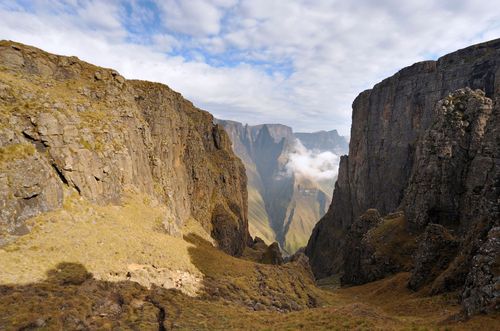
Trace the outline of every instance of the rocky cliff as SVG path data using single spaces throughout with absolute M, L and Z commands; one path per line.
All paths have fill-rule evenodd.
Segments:
M 245 165 L 248 179 L 249 205 L 249 225 L 251 234 L 262 238 L 268 242 L 278 241 L 283 249 L 291 254 L 299 248 L 304 246 L 317 220 L 323 216 L 331 199 L 329 192 L 333 189 L 334 178 L 318 179 L 299 175 L 289 168 L 290 154 L 296 152 L 297 143 L 296 138 L 303 139 L 306 150 L 320 152 L 328 151 L 335 152 L 345 152 L 346 141 L 335 130 L 327 132 L 323 131 L 315 133 L 294 133 L 290 127 L 278 124 L 270 124 L 251 126 L 237 122 L 220 120 L 219 123 L 226 129 L 233 144 L 234 151 L 242 160 Z
M 469 313 L 491 309 L 498 305 L 498 245 L 494 238 L 500 217 L 498 213 L 500 168 L 499 136 L 500 68 L 500 40 L 495 40 L 451 53 L 437 60 L 418 63 L 404 69 L 359 95 L 354 102 L 349 155 L 341 159 L 338 179 L 330 208 L 314 229 L 306 250 L 317 278 L 344 271 L 344 283 L 356 283 L 353 275 L 368 272 L 361 282 L 373 280 L 399 270 L 413 271 L 409 287 L 417 289 L 426 284 L 431 284 L 433 293 L 458 289 L 463 289 L 463 301 Z M 397 259 L 375 243 L 384 238 L 386 246 L 391 244 L 386 235 L 397 224 L 405 224 L 399 231 L 399 238 L 406 237 L 409 251 L 413 253 L 410 263 L 405 259 L 395 271 L 376 261 L 383 255 L 391 266 Z M 387 219 L 368 226 L 360 233 L 349 234 L 352 228 L 360 229 L 361 216 L 368 208 L 375 208 L 382 216 L 397 210 L 404 212 L 397 222 Z M 365 259 L 360 263 L 348 263 L 354 251 Z
M 223 250 L 234 255 L 241 254 L 249 240 L 247 216 L 247 197 L 245 169 L 240 160 L 233 154 L 228 136 L 209 113 L 198 109 L 176 92 L 162 84 L 127 80 L 115 71 L 94 66 L 76 58 L 52 55 L 35 48 L 3 40 L 0 44 L 0 111 L 2 120 L 0 126 L 0 241 L 7 242 L 31 231 L 26 221 L 39 214 L 62 208 L 68 195 L 74 191 L 89 202 L 100 204 L 120 204 L 124 193 L 131 190 L 146 194 L 165 207 L 160 222 L 165 231 L 178 236 L 187 219 L 194 219 L 212 236 Z

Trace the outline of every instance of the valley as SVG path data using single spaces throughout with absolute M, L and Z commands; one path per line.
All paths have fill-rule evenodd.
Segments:
M 12 41 L 0 41 L 0 279 L 0 330 L 435 330 L 499 330 L 499 200 L 500 156 L 499 145 L 500 40 L 496 39 L 408 67 L 361 93 L 355 100 L 348 155 L 341 156 L 336 182 L 331 168 L 319 166 L 313 177 L 301 167 L 305 158 L 343 154 L 347 143 L 336 131 L 295 134 L 289 126 L 269 124 L 249 127 L 238 122 L 218 120 L 164 84 L 127 79 L 116 71 Z M 307 242 L 305 250 L 295 251 Z

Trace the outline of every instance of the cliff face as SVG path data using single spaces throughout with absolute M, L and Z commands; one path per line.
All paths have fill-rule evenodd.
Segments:
M 345 239 L 352 225 L 368 208 L 376 208 L 382 216 L 399 209 L 404 211 L 405 236 L 422 235 L 416 239 L 424 242 L 415 250 L 414 261 L 413 276 L 431 268 L 434 272 L 448 268 L 445 274 L 435 275 L 427 274 L 422 276 L 427 283 L 431 282 L 435 293 L 458 288 L 464 285 L 465 279 L 474 278 L 472 264 L 480 258 L 474 257 L 486 243 L 489 233 L 498 227 L 499 181 L 500 175 L 498 118 L 500 97 L 500 39 L 452 52 L 436 61 L 421 62 L 404 69 L 359 95 L 353 103 L 353 117 L 349 155 L 341 159 L 339 175 L 329 212 L 317 223 L 306 249 L 316 276 L 321 278 L 344 270 L 351 251 L 345 249 L 353 245 Z M 481 309 L 499 295 L 490 289 L 499 278 L 490 264 L 488 271 L 482 274 L 483 290 L 478 290 L 483 297 L 468 301 L 483 302 L 482 306 L 469 309 Z M 443 238 L 457 249 L 451 251 L 435 238 Z M 368 243 L 373 236 L 368 229 L 364 241 Z M 381 271 L 375 278 L 379 278 L 394 270 Z M 347 270 L 347 280 L 351 279 L 355 271 Z M 498 247 L 490 238 L 489 247 Z M 378 227 L 388 225 L 387 221 Z
M 165 206 L 165 213 L 160 221 L 167 232 L 180 236 L 180 229 L 188 219 L 195 219 L 217 242 L 222 249 L 231 254 L 240 255 L 248 240 L 246 177 L 243 165 L 231 150 L 231 143 L 226 134 L 209 113 L 198 109 L 180 95 L 162 84 L 126 80 L 115 71 L 94 66 L 83 62 L 74 57 L 56 56 L 28 46 L 2 41 L 0 45 L 0 110 L 2 117 L 0 129 L 0 232 L 4 240 L 30 231 L 25 222 L 28 218 L 62 207 L 67 191 L 76 190 L 81 197 L 98 204 L 120 204 L 123 193 L 130 189 L 149 195 Z
M 330 131 L 321 131 L 310 133 L 302 132 L 298 132 L 294 133 L 294 136 L 299 139 L 304 146 L 309 149 L 315 149 L 325 151 L 331 150 L 333 152 L 337 154 L 344 154 L 348 149 L 348 143 L 346 139 L 338 134 L 337 130 L 332 130 Z
M 228 133 L 233 143 L 233 149 L 245 164 L 248 180 L 249 204 L 249 224 L 251 233 L 262 238 L 268 242 L 277 241 L 288 253 L 292 253 L 300 247 L 304 246 L 317 220 L 324 214 L 331 199 L 328 193 L 333 187 L 334 179 L 318 180 L 295 175 L 287 166 L 290 153 L 294 153 L 296 146 L 296 138 L 304 139 L 304 143 L 309 150 L 324 151 L 344 151 L 345 138 L 338 136 L 337 131 L 295 134 L 290 127 L 278 124 L 272 124 L 249 126 L 235 121 L 218 121 Z

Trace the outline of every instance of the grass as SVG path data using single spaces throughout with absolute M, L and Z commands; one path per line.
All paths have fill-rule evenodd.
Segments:
M 32 144 L 26 143 L 22 143 L 20 144 L 14 144 L 5 146 L 0 148 L 0 167 L 4 163 L 12 162 L 17 159 L 23 159 L 27 157 L 31 156 L 35 154 L 35 148 Z
M 410 270 L 412 266 L 412 255 L 417 247 L 417 237 L 407 232 L 407 224 L 404 215 L 400 214 L 394 214 L 384 218 L 384 220 L 376 227 L 370 230 L 367 235 L 369 242 L 374 246 L 376 250 L 375 254 L 381 256 L 389 256 L 393 262 L 399 265 L 405 270 Z
M 125 329 L 158 330 L 160 323 L 167 329 L 188 330 L 449 330 L 496 330 L 499 315 L 478 316 L 466 321 L 455 321 L 451 318 L 461 310 L 455 296 L 441 295 L 430 297 L 407 290 L 408 272 L 361 286 L 339 289 L 330 284 L 339 282 L 337 278 L 318 282 L 318 288 L 299 266 L 291 264 L 281 266 L 263 265 L 230 256 L 211 246 L 208 235 L 197 222 L 190 222 L 184 227 L 185 239 L 172 237 L 155 229 L 163 212 L 149 197 L 129 192 L 121 206 L 96 206 L 67 193 L 63 209 L 31 220 L 32 232 L 0 250 L 0 329 L 15 330 L 23 328 L 58 329 L 76 329 L 83 326 L 92 329 Z M 149 283 L 137 278 L 128 279 L 126 273 L 130 264 L 154 265 L 155 270 L 166 268 L 186 271 L 200 276 L 201 286 L 196 293 L 165 288 L 150 275 Z
M 143 270 L 137 271 L 136 280 L 146 286 L 163 283 L 169 276 L 168 270 L 181 271 L 194 275 L 193 279 L 201 277 L 199 270 L 191 263 L 188 249 L 191 245 L 180 238 L 175 238 L 157 230 L 157 220 L 166 213 L 163 207 L 153 207 L 145 202 L 143 196 L 129 193 L 124 200 L 123 206 L 99 206 L 90 204 L 75 195 L 65 199 L 64 209 L 44 214 L 35 218 L 30 221 L 31 233 L 0 249 L 0 283 L 24 284 L 44 279 L 46 270 L 54 268 L 58 263 L 69 261 L 82 264 L 98 279 L 110 281 L 126 280 L 127 273 L 139 266 L 144 266 Z M 198 285 L 194 279 L 193 284 L 187 284 L 184 290 L 190 293 L 196 292 Z M 157 272 L 152 272 L 147 266 L 154 266 Z

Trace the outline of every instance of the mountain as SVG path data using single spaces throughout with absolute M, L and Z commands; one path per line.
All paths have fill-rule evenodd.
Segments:
M 347 153 L 348 149 L 348 141 L 342 136 L 338 134 L 337 130 L 333 130 L 329 131 L 320 131 L 311 133 L 307 133 L 301 132 L 294 133 L 295 138 L 299 139 L 304 146 L 308 149 L 313 150 L 315 149 L 321 151 L 331 151 L 338 155 L 342 155 Z
M 233 121 L 219 120 L 216 122 L 224 127 L 233 143 L 233 149 L 245 165 L 248 179 L 249 209 L 249 225 L 250 233 L 263 239 L 268 243 L 277 241 L 286 252 L 292 253 L 305 245 L 314 226 L 316 221 L 323 216 L 331 199 L 328 192 L 332 192 L 334 181 L 334 174 L 328 177 L 318 178 L 313 174 L 307 173 L 309 169 L 298 169 L 293 167 L 295 159 L 303 158 L 303 163 L 321 153 L 328 152 L 345 153 L 346 140 L 335 131 L 323 131 L 312 133 L 293 133 L 292 128 L 279 124 L 268 124 L 252 126 Z M 331 168 L 337 166 L 330 164 Z M 308 167 L 306 163 L 302 166 Z
M 240 255 L 251 240 L 248 232 L 246 178 L 243 164 L 232 152 L 230 140 L 224 130 L 213 122 L 212 115 L 195 107 L 178 93 L 163 85 L 149 82 L 125 80 L 117 71 L 97 67 L 72 57 L 56 56 L 28 46 L 2 41 L 0 45 L 0 94 L 2 121 L 0 128 L 0 246 L 41 231 L 35 219 L 73 219 L 75 228 L 91 226 L 88 222 L 97 222 L 92 232 L 98 227 L 100 217 L 133 222 L 133 217 L 143 218 L 139 210 L 104 208 L 101 216 L 83 210 L 91 203 L 98 206 L 130 204 L 153 218 L 157 230 L 182 238 L 182 229 L 188 224 L 194 224 L 222 249 L 231 255 Z M 109 277 L 108 266 L 100 266 L 100 270 L 91 270 L 94 274 Z M 41 258 L 36 264 L 39 272 L 52 264 Z M 126 279 L 127 262 L 122 260 L 124 271 L 116 274 L 116 279 Z M 157 264 L 153 257 L 141 257 L 143 265 Z M 81 220 L 66 208 L 82 209 Z M 3 261 L 2 278 L 9 272 Z M 29 263 L 30 255 L 25 255 L 20 263 Z M 52 232 L 54 236 L 66 236 L 62 233 Z M 86 257 L 66 256 L 77 260 Z M 121 242 L 131 238 L 116 238 Z M 115 251 L 111 249 L 102 258 Z
M 413 290 L 425 288 L 433 294 L 459 290 L 464 312 L 471 314 L 498 309 L 499 287 L 499 239 L 500 122 L 500 39 L 462 49 L 442 57 L 436 61 L 425 61 L 405 68 L 360 94 L 354 101 L 349 155 L 341 158 L 338 178 L 329 210 L 316 226 L 306 248 L 315 275 L 319 278 L 341 273 L 343 284 L 363 284 L 402 271 L 412 273 L 407 285 Z
M 397 263 L 412 246 L 408 241 L 426 221 L 421 216 L 441 214 L 425 213 L 429 202 L 448 202 L 447 193 L 456 194 L 447 173 L 455 177 L 470 170 L 472 174 L 464 192 L 469 201 L 460 201 L 460 213 L 472 210 L 483 218 L 468 234 L 472 241 L 459 251 L 475 253 L 464 294 L 468 319 L 462 320 L 454 295 L 437 291 L 431 299 L 426 281 L 450 260 L 462 237 L 446 223 L 426 226 L 415 255 L 415 273 L 403 272 L 367 284 L 338 289 L 338 276 L 315 282 L 307 257 L 301 251 L 283 259 L 277 243 L 266 245 L 262 240 L 248 236 L 246 168 L 233 152 L 228 134 L 212 117 L 163 84 L 124 79 L 118 72 L 86 63 L 75 57 L 57 56 L 36 48 L 9 41 L 0 41 L 0 292 L 0 330 L 241 330 L 352 329 L 397 330 L 412 328 L 470 330 L 494 330 L 498 324 L 498 313 L 476 314 L 479 303 L 490 304 L 497 287 L 491 286 L 491 271 L 496 269 L 498 232 L 487 225 L 492 198 L 490 179 L 496 168 L 492 158 L 497 152 L 498 116 L 491 130 L 496 107 L 480 90 L 460 89 L 439 102 L 432 125 L 414 149 L 420 166 L 411 175 L 404 205 L 408 215 L 416 215 L 412 234 L 405 229 L 401 212 L 382 217 L 377 210 L 369 210 L 354 222 L 346 239 L 349 264 L 341 281 L 348 284 L 360 283 Z M 317 153 L 297 143 L 287 148 L 291 130 L 282 125 L 271 129 L 267 125 L 256 128 L 233 126 L 256 139 L 241 140 L 260 156 L 256 169 L 273 180 L 292 177 L 297 190 L 306 169 L 318 179 L 330 178 L 334 169 L 324 169 L 324 160 L 331 160 L 331 153 Z M 456 142 L 467 152 L 449 155 L 449 142 Z M 438 283 L 452 286 L 456 269 L 448 268 L 451 272 Z M 289 148 L 288 162 L 281 161 L 282 151 Z M 481 189 L 478 173 L 489 180 Z M 276 163 L 285 165 L 282 172 L 276 171 Z M 468 169 L 461 165 L 475 159 Z

